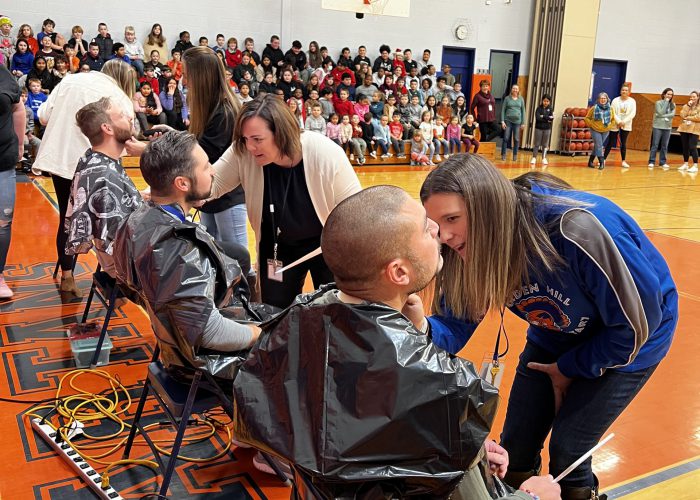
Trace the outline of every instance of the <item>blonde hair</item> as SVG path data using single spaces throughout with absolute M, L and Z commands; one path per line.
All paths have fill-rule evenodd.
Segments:
M 223 62 L 209 47 L 198 46 L 189 49 L 182 55 L 183 67 L 187 70 L 188 80 L 188 89 L 187 102 L 190 114 L 190 122 L 189 131 L 200 139 L 211 117 L 219 107 L 224 107 L 225 119 L 233 122 L 240 110 L 241 105 L 239 100 L 234 94 L 226 79 Z
M 129 25 L 124 27 L 124 34 L 130 33 L 135 35 L 135 29 L 133 26 Z
M 134 69 L 127 63 L 120 59 L 113 59 L 106 62 L 102 67 L 101 72 L 111 77 L 115 82 L 128 97 L 132 99 L 135 93 L 136 74 Z
M 275 143 L 279 150 L 281 156 L 292 159 L 301 154 L 302 149 L 299 123 L 287 104 L 276 95 L 272 94 L 265 94 L 246 104 L 239 115 L 234 128 L 234 140 L 236 149 L 242 154 L 247 154 L 245 140 L 243 136 L 242 129 L 246 121 L 256 116 L 266 122 L 269 129 L 273 134 Z
M 71 30 L 71 34 L 75 33 L 73 32 L 77 32 L 83 34 L 84 34 L 84 32 L 83 28 L 79 25 L 74 25 Z
M 571 189 L 570 185 L 551 175 L 538 173 L 524 174 L 511 182 L 498 169 L 480 155 L 458 154 L 451 157 L 429 174 L 421 189 L 420 195 L 423 203 L 434 194 L 450 193 L 459 195 L 465 201 L 467 231 L 465 245 L 466 256 L 463 260 L 458 253 L 447 246 L 443 246 L 444 266 L 436 278 L 433 310 L 443 313 L 446 307 L 457 317 L 478 322 L 490 309 L 502 307 L 516 289 L 526 283 L 529 277 L 529 270 L 537 268 L 551 272 L 564 263 L 550 240 L 547 227 L 537 220 L 534 213 L 534 204 L 554 202 L 572 206 L 584 205 L 567 198 L 537 196 L 529 189 L 533 182 L 561 189 Z M 444 296 L 444 305 L 440 302 Z

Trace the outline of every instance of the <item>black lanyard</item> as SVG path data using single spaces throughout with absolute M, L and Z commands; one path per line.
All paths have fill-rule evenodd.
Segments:
M 509 341 L 505 327 L 504 322 L 504 317 L 505 305 L 499 310 L 501 319 L 497 338 L 493 355 L 493 366 L 498 368 L 499 364 L 499 359 L 505 356 L 509 349 Z M 501 336 L 502 332 L 505 338 L 506 344 L 505 352 L 499 354 L 499 348 Z
M 276 224 L 275 217 L 275 206 L 273 202 L 273 198 L 271 184 L 271 178 L 267 169 L 265 169 L 265 181 L 268 187 L 269 205 L 273 234 L 273 240 L 274 244 L 273 249 L 273 261 L 277 262 L 278 241 L 278 237 L 281 232 L 280 224 Z M 290 171 L 284 193 L 282 205 L 282 209 L 280 213 L 279 222 L 283 220 L 286 212 L 288 195 L 291 184 L 291 181 L 294 174 L 294 167 L 290 167 Z

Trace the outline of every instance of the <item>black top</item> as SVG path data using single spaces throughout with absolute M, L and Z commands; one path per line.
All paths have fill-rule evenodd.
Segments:
M 554 118 L 553 112 L 551 107 L 549 106 L 545 108 L 542 104 L 536 108 L 536 125 L 535 123 L 536 129 L 545 130 L 552 128 L 552 122 Z
M 202 135 L 199 139 L 199 145 L 203 148 L 207 155 L 210 163 L 215 163 L 232 143 L 233 131 L 235 120 L 233 116 L 226 117 L 224 106 L 218 106 L 209 120 L 205 129 Z M 232 191 L 222 196 L 203 205 L 200 209 L 201 212 L 212 214 L 217 213 L 237 205 L 245 203 L 245 197 L 243 188 L 239 186 Z
M 296 244 L 312 240 L 320 240 L 321 233 L 323 228 L 312 203 L 306 182 L 303 159 L 299 164 L 291 168 L 282 167 L 275 164 L 268 164 L 263 167 L 265 180 L 262 224 L 261 228 L 263 241 L 274 242 L 274 234 L 279 226 L 280 232 L 276 241 L 281 244 Z M 274 227 L 273 219 L 270 209 L 270 204 L 274 204 Z M 287 192 L 285 204 L 285 190 Z
M 474 135 L 477 128 L 476 124 L 474 122 L 471 126 L 466 123 L 462 125 L 462 133 L 468 135 Z
M 15 78 L 4 65 L 0 65 L 0 171 L 6 171 L 12 169 L 18 160 L 18 140 L 13 128 L 13 108 L 14 104 L 18 103 L 20 98 L 20 92 L 19 87 Z

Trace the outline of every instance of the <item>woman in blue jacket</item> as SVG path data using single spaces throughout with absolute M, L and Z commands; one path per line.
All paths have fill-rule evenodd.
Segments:
M 434 343 L 455 354 L 465 345 L 487 311 L 506 307 L 529 323 L 526 345 L 520 359 L 510 396 L 501 444 L 510 455 L 509 482 L 519 484 L 541 468 L 540 450 L 551 430 L 549 473 L 556 476 L 595 445 L 644 385 L 670 347 L 678 315 L 678 294 L 666 262 L 634 220 L 624 211 L 606 198 L 575 190 L 561 179 L 542 173 L 528 173 L 510 181 L 481 156 L 459 154 L 442 163 L 425 180 L 420 195 L 429 217 L 439 224 L 445 264 L 436 281 L 437 292 L 433 309 L 437 314 L 427 319 Z M 597 498 L 597 482 L 588 459 L 562 481 L 562 499 Z M 422 317 L 410 318 L 421 325 Z

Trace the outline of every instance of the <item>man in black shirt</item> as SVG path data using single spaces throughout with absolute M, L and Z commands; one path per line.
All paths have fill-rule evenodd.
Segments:
M 285 62 L 291 65 L 300 73 L 306 68 L 307 62 L 307 58 L 305 53 L 302 49 L 302 43 L 298 40 L 294 40 L 291 50 L 290 48 L 285 55 Z

